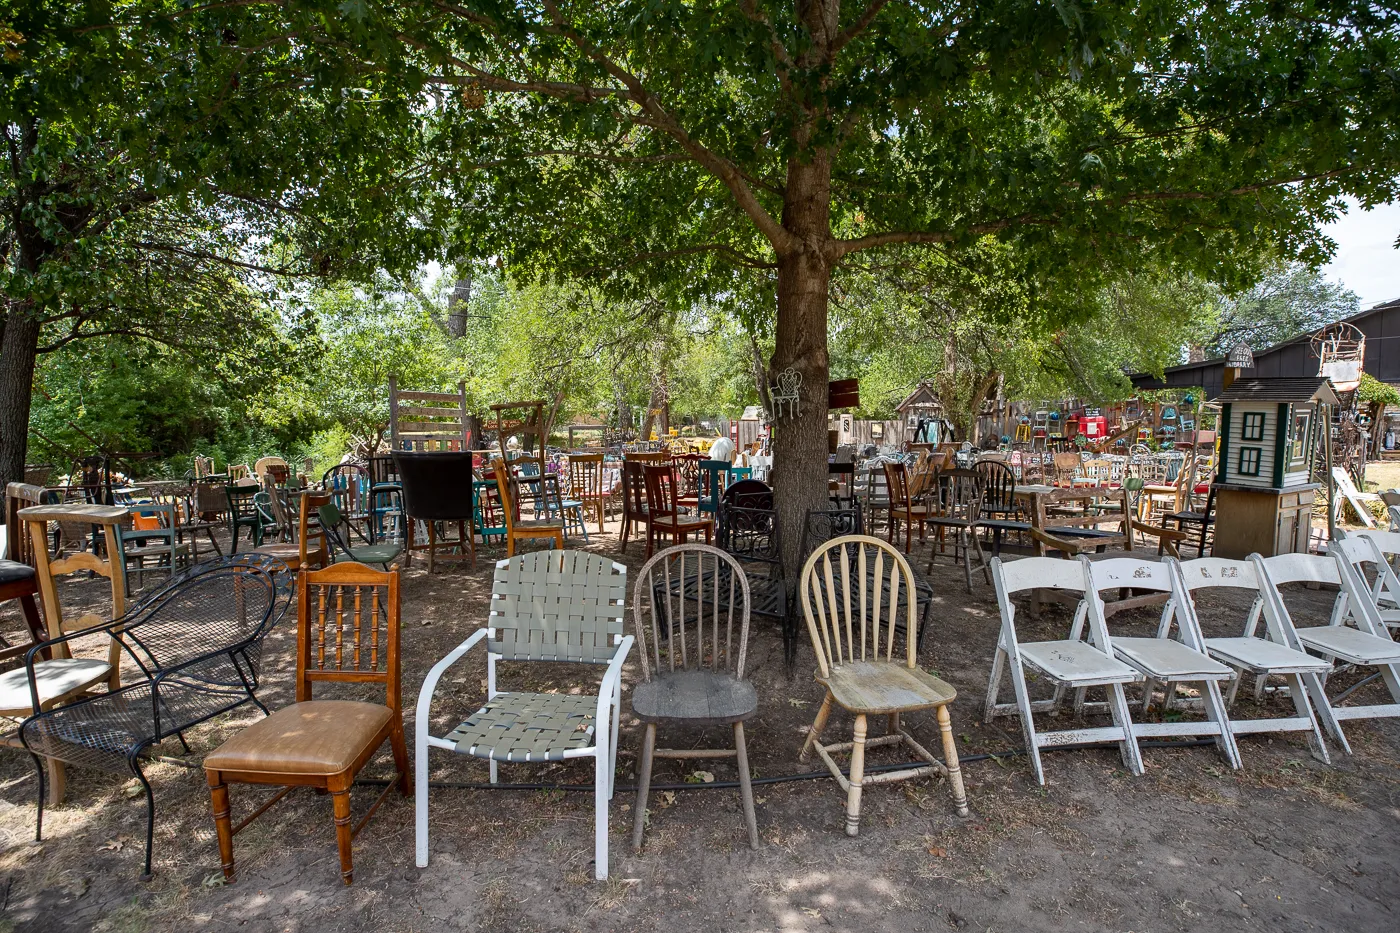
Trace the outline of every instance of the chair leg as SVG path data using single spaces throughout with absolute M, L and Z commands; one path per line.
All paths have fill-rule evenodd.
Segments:
M 817 713 L 816 717 L 799 755 L 799 761 L 804 762 L 808 760 L 813 745 L 817 743 L 826 726 L 831 710 L 833 698 L 831 692 L 828 690 Z
M 951 795 L 956 812 L 961 817 L 967 817 L 969 813 L 966 794 L 960 768 L 958 755 L 951 727 L 951 720 L 947 705 L 937 707 L 937 719 L 941 735 Z
M 656 723 L 647 723 L 645 728 L 638 773 L 637 793 L 632 840 L 634 852 L 641 853 L 653 763 L 656 729 Z
M 233 838 L 229 792 L 220 772 L 212 771 L 207 773 L 222 869 L 225 881 L 232 883 L 235 879 L 235 865 L 233 853 Z
M 608 750 L 603 746 L 595 746 L 595 880 L 605 881 L 608 876 L 608 760 Z
M 404 569 L 411 569 L 413 548 L 414 548 L 414 528 L 416 521 L 410 517 L 406 516 L 404 518 L 405 523 L 404 536 L 405 541 L 404 550 Z
M 434 573 L 435 563 L 436 541 L 436 523 L 432 521 L 427 522 L 428 536 L 427 563 L 427 570 L 430 575 Z
M 147 804 L 147 816 L 146 839 L 144 870 L 141 881 L 149 881 L 152 877 L 151 863 L 152 859 L 153 835 L 155 808 L 153 792 L 148 780 L 134 759 L 131 759 L 133 769 L 144 790 Z
M 865 714 L 857 714 L 855 720 L 851 753 L 848 796 L 846 808 L 845 831 L 848 836 L 858 836 L 863 778 L 866 736 L 867 732 L 867 718 Z
M 967 530 L 959 530 L 955 543 L 955 560 L 959 548 L 961 549 L 962 561 L 965 572 L 965 582 L 967 593 L 972 594 L 971 559 L 971 549 L 967 540 L 968 534 Z
M 735 722 L 733 727 L 743 811 L 749 836 L 750 846 L 755 850 L 759 848 L 759 839 L 756 823 L 756 818 L 750 771 L 746 747 L 746 740 L 743 722 Z
M 351 808 L 349 794 L 349 783 L 354 779 L 347 779 L 344 786 L 335 786 L 329 789 L 332 799 L 335 827 L 340 860 L 342 880 L 345 885 L 350 885 L 353 881 Z
M 403 796 L 412 796 L 414 790 L 410 772 L 409 761 L 401 717 L 396 723 L 390 734 L 390 742 L 396 770 L 398 774 L 398 789 Z

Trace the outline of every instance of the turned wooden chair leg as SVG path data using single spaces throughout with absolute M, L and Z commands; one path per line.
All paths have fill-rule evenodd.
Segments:
M 653 763 L 656 732 L 656 723 L 646 723 L 638 775 L 637 791 L 632 838 L 634 852 L 641 852 Z
M 947 705 L 938 706 L 936 714 L 942 740 L 945 762 L 948 773 L 948 779 L 955 809 L 959 816 L 964 817 L 969 815 L 967 800 L 959 764 L 958 754 L 952 732 L 950 716 Z
M 233 852 L 233 836 L 229 793 L 220 773 L 211 771 L 207 777 L 210 784 L 212 806 L 223 875 L 226 882 L 233 882 L 235 878 L 235 866 Z
M 737 722 L 733 725 L 743 811 L 752 849 L 759 849 L 759 838 L 756 823 L 755 807 L 746 747 L 746 740 L 743 722 Z
M 867 726 L 867 718 L 865 714 L 858 714 L 855 719 L 851 754 L 848 797 L 846 810 L 845 831 L 848 836 L 858 836 L 860 814 Z
M 807 761 L 814 745 L 819 741 L 820 737 L 826 726 L 830 713 L 833 699 L 832 694 L 828 691 L 825 696 L 799 755 L 799 761 Z
M 353 878 L 352 849 L 353 835 L 350 799 L 349 794 L 349 784 L 353 779 L 347 776 L 346 785 L 342 787 L 338 786 L 330 788 L 341 868 L 341 873 L 344 884 L 351 885 Z

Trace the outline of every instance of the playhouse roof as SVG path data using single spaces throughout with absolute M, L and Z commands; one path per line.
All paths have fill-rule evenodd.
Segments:
M 1317 402 L 1334 405 L 1339 401 L 1330 380 L 1324 377 L 1281 377 L 1277 378 L 1239 378 L 1212 401 L 1221 402 L 1255 401 L 1260 402 Z

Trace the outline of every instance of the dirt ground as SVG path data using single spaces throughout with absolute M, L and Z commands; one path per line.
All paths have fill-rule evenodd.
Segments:
M 1005 754 L 1023 744 L 1015 719 L 979 722 L 999 622 L 992 590 L 979 580 L 968 597 L 958 569 L 945 559 L 935 569 L 936 607 L 921 661 L 960 690 L 952 715 L 962 755 L 994 755 L 964 765 L 973 816 L 955 817 L 943 782 L 929 779 L 866 789 L 860 837 L 843 834 L 843 795 L 830 776 L 756 787 L 761 850 L 747 848 L 737 790 L 699 788 L 655 793 L 644 852 L 631 854 L 632 782 L 641 729 L 628 713 L 627 689 L 638 677 L 635 659 L 626 666 L 618 793 L 611 806 L 611 878 L 592 881 L 592 793 L 434 789 L 431 796 L 432 860 L 424 871 L 413 864 L 412 802 L 392 793 L 355 842 L 355 884 L 340 883 L 329 799 L 300 790 L 235 839 L 238 881 L 223 885 L 203 772 L 161 762 L 149 768 L 158 806 L 154 881 L 140 883 L 145 804 L 132 779 L 71 768 L 67 803 L 46 812 L 44 842 L 33 843 L 36 779 L 27 755 L 0 752 L 0 931 L 284 931 L 290 933 L 429 931 L 917 931 L 1400 930 L 1400 722 L 1348 723 L 1354 756 L 1333 749 L 1333 767 L 1314 761 L 1301 735 L 1242 738 L 1243 770 L 1233 772 L 1211 746 L 1144 750 L 1147 775 L 1132 778 L 1111 749 L 1046 754 L 1047 787 L 1037 787 L 1026 759 Z M 404 697 L 409 719 L 428 667 L 483 623 L 495 549 L 487 549 L 474 572 L 454 566 L 429 577 L 417 560 L 404 585 Z M 820 697 L 806 645 L 789 679 L 775 626 L 756 619 L 749 664 L 762 704 L 747 731 L 757 780 L 814 771 L 796 757 Z M 484 667 L 478 655 L 446 677 L 435 710 L 435 728 L 460 722 L 484 697 Z M 261 698 L 273 709 L 291 701 L 295 620 L 289 617 L 269 638 Z M 502 781 L 586 784 L 593 780 L 589 765 L 501 765 Z M 251 707 L 207 724 L 188 736 L 197 759 L 259 716 Z M 1208 634 L 1239 634 L 1245 603 L 1209 597 L 1202 603 Z M 433 780 L 485 781 L 485 763 L 437 751 L 431 769 Z M 654 782 L 683 784 L 697 766 L 732 781 L 732 763 L 658 762 Z M 532 687 L 585 685 L 575 671 L 554 667 L 505 675 Z M 1052 609 L 1025 624 L 1025 638 L 1064 637 L 1068 610 Z M 1293 599 L 1301 624 L 1316 623 L 1331 594 L 1303 591 Z M 1114 617 L 1114 631 L 1147 635 L 1156 625 L 1153 610 Z M 80 581 L 63 590 L 70 606 L 99 599 L 106 581 Z M 266 796 L 259 788 L 233 787 L 235 820 Z M 926 746 L 938 748 L 932 714 L 908 720 Z M 1237 716 L 1283 712 L 1279 699 L 1263 710 L 1242 699 Z M 366 785 L 355 797 L 357 820 L 379 789 Z M 617 556 L 616 537 L 609 532 L 588 547 Z M 707 736 L 672 733 L 671 746 L 698 745 Z M 389 774 L 387 749 L 365 776 Z M 12 608 L 0 617 L 7 632 L 20 624 Z M 877 748 L 871 765 L 903 757 Z M 641 551 L 634 544 L 624 562 L 637 570 Z

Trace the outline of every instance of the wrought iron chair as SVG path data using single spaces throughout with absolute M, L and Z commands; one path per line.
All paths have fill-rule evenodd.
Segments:
M 736 757 L 743 810 L 751 848 L 758 849 L 759 843 L 743 724 L 757 712 L 758 694 L 744 676 L 749 630 L 749 591 L 746 574 L 734 558 L 717 549 L 696 543 L 664 549 L 648 560 L 639 573 L 633 595 L 633 613 L 643 677 L 632 692 L 632 712 L 646 725 L 639 764 L 632 842 L 634 850 L 641 851 L 654 758 L 682 759 Z M 659 749 L 655 747 L 658 724 L 667 723 L 693 727 L 729 725 L 734 733 L 732 749 Z
M 46 641 L 31 648 L 25 659 L 32 686 L 37 657 L 74 639 L 103 634 L 117 642 L 145 677 L 115 689 L 32 715 L 21 724 L 20 739 L 33 757 L 39 776 L 36 840 L 42 839 L 45 771 L 43 757 L 110 772 L 135 774 L 146 794 L 147 818 L 144 879 L 150 878 L 155 808 L 153 793 L 140 764 L 143 753 L 169 737 L 177 737 L 186 751 L 182 731 L 249 702 L 268 712 L 257 696 L 263 638 L 281 620 L 291 600 L 286 564 L 265 555 L 244 554 L 198 565 L 151 594 L 118 619 Z M 31 686 L 38 709 L 38 687 Z
M 264 531 L 273 524 L 270 518 L 260 509 L 256 500 L 262 489 L 255 483 L 240 482 L 230 479 L 225 486 L 229 524 L 231 535 L 231 554 L 237 554 L 240 529 L 248 527 L 254 548 L 262 546 Z
M 719 529 L 717 541 L 719 548 L 739 562 L 747 577 L 751 614 L 778 620 L 784 643 L 784 654 L 789 676 L 795 663 L 798 633 L 796 616 L 792 612 L 782 566 L 780 540 L 775 511 L 771 508 L 746 508 L 722 499 L 719 506 Z

